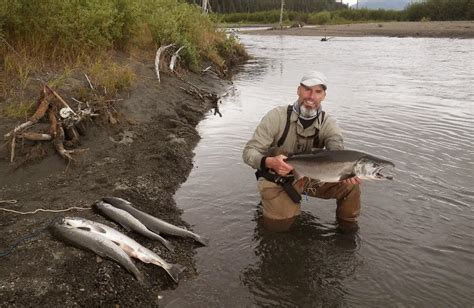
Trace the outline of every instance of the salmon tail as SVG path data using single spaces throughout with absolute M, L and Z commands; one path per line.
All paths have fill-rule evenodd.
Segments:
M 187 268 L 179 264 L 168 264 L 171 266 L 167 267 L 164 267 L 164 268 L 173 280 L 177 283 L 178 283 L 180 274 Z
M 174 252 L 174 247 L 172 243 L 165 239 L 161 237 L 161 240 L 160 241 L 169 251 Z
M 145 279 L 143 273 L 138 270 L 134 271 L 133 272 L 133 273 L 138 282 L 142 285 L 145 285 Z
M 199 236 L 201 235 L 196 235 L 194 238 L 195 240 L 205 246 L 208 246 L 209 244 L 209 239 L 205 237 Z

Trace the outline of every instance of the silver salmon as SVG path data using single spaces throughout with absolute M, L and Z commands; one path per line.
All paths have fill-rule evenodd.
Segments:
M 192 238 L 206 247 L 209 243 L 208 239 L 190 231 L 173 225 L 151 215 L 134 208 L 130 202 L 124 199 L 115 197 L 103 197 L 102 200 L 118 208 L 126 211 L 131 214 L 147 227 L 149 229 L 157 233 L 161 234 L 162 233 L 182 237 L 188 237 Z
M 97 201 L 93 206 L 94 208 L 108 218 L 109 218 L 119 224 L 127 230 L 132 230 L 150 239 L 160 241 L 168 250 L 173 251 L 173 245 L 168 241 L 159 235 L 151 231 L 142 223 L 131 214 L 121 209 L 115 207 L 103 201 Z
M 50 228 L 51 233 L 57 238 L 65 242 L 80 248 L 91 251 L 102 257 L 111 259 L 125 268 L 134 275 L 139 282 L 143 284 L 144 280 L 144 276 L 138 269 L 129 256 L 118 246 L 110 240 L 100 235 L 76 228 L 68 225 L 63 218 L 62 220 L 53 224 Z
M 154 252 L 143 246 L 134 240 L 120 232 L 110 227 L 100 223 L 77 217 L 65 217 L 64 219 L 66 224 L 76 228 L 88 231 L 104 237 L 116 244 L 129 256 L 140 260 L 145 263 L 150 263 L 162 267 L 176 283 L 178 282 L 180 273 L 186 268 L 178 264 L 172 264 L 167 262 Z
M 320 182 L 338 182 L 345 179 L 356 176 L 362 179 L 377 179 L 375 180 L 387 179 L 392 180 L 391 170 L 396 166 L 391 162 L 362 152 L 350 150 L 342 150 L 332 151 L 323 150 L 308 154 L 294 155 L 286 159 L 286 162 L 294 168 L 294 173 L 297 178 L 305 176 Z

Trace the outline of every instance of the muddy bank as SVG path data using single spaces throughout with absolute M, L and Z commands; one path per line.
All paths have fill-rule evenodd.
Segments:
M 0 203 L 0 207 L 23 211 L 32 211 L 39 208 L 62 209 L 74 206 L 87 207 L 102 196 L 111 195 L 128 199 L 141 209 L 174 224 L 189 227 L 180 217 L 180 212 L 173 199 L 173 195 L 181 183 L 185 180 L 193 165 L 193 155 L 192 151 L 199 139 L 195 127 L 211 107 L 211 103 L 203 101 L 186 93 L 181 87 L 188 88 L 188 84 L 173 76 L 162 73 L 162 83 L 157 83 L 153 60 L 122 59 L 133 67 L 138 78 L 129 93 L 122 94 L 124 100 L 117 104 L 120 123 L 114 126 L 107 125 L 98 120 L 88 125 L 87 133 L 79 147 L 90 149 L 78 158 L 77 162 L 68 166 L 54 151 L 51 144 L 42 144 L 41 151 L 46 154 L 43 158 L 24 160 L 34 147 L 31 142 L 17 149 L 17 163 L 10 165 L 8 151 L 4 146 L 0 150 L 0 200 L 18 200 L 17 204 Z M 152 265 L 136 262 L 139 269 L 145 276 L 147 286 L 141 286 L 131 274 L 114 262 L 98 258 L 95 254 L 74 248 L 56 240 L 46 231 L 22 244 L 1 260 L 0 275 L 0 306 L 76 306 L 118 305 L 123 306 L 149 306 L 159 304 L 160 290 L 176 287 L 162 269 Z M 167 237 L 175 247 L 175 252 L 170 252 L 158 243 L 122 229 L 90 210 L 82 211 L 71 211 L 59 214 L 39 213 L 32 215 L 21 215 L 0 211 L 0 251 L 4 251 L 18 239 L 43 228 L 54 217 L 62 215 L 86 217 L 109 225 L 124 232 L 172 263 L 179 263 L 187 267 L 181 280 L 191 279 L 197 273 L 193 263 L 194 249 L 207 249 L 189 239 Z M 203 74 L 186 74 L 184 78 L 208 92 L 222 94 L 231 86 L 231 82 L 220 79 L 214 74 L 208 72 Z M 0 116 L 0 135 L 2 136 L 20 122 Z M 87 81 L 79 76 L 66 84 L 87 87 Z M 66 99 L 71 96 L 65 89 L 62 93 Z M 0 101 L 0 109 L 6 104 Z
M 435 37 L 458 38 L 474 38 L 474 21 L 441 21 L 437 22 L 386 22 L 374 23 L 354 24 L 332 25 L 326 25 L 313 27 L 293 28 L 276 30 L 240 31 L 243 33 L 266 35 L 285 35 L 308 36 L 376 36 L 403 37 Z

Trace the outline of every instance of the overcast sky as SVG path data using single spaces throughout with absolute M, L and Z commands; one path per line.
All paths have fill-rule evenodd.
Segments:
M 353 4 L 354 4 L 358 1 L 356 0 L 342 0 L 343 3 L 352 5 Z

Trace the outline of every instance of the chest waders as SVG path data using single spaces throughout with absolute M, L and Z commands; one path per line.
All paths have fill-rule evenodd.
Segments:
M 257 170 L 255 174 L 257 179 L 257 181 L 260 176 L 271 182 L 273 182 L 283 187 L 283 188 L 293 202 L 298 203 L 301 201 L 301 196 L 294 188 L 292 184 L 294 180 L 294 175 L 286 176 L 281 176 L 274 173 L 270 173 L 268 168 L 266 168 L 262 170 Z M 290 126 L 290 120 L 293 109 L 292 105 L 287 106 L 287 119 L 283 133 L 277 143 L 277 147 L 281 147 L 283 144 L 288 134 Z M 316 127 L 315 135 L 313 137 L 313 147 L 318 147 L 319 141 L 319 131 Z M 325 113 L 323 110 L 321 113 L 321 125 L 324 121 Z

